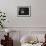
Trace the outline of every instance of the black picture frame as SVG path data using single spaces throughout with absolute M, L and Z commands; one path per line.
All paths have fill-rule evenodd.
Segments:
M 17 11 L 17 16 L 20 17 L 30 17 L 31 15 L 31 7 L 29 6 L 19 6 L 17 9 L 18 13 Z

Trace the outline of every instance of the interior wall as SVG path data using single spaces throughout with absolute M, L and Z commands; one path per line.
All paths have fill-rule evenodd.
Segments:
M 8 20 L 5 25 L 7 27 L 46 27 L 46 7 L 45 3 L 46 5 L 46 0 L 0 0 L 0 10 L 4 11 L 5 13 L 6 11 L 7 19 Z M 29 17 L 18 17 L 17 14 L 17 10 L 18 12 L 17 8 L 20 6 L 31 6 L 31 16 Z

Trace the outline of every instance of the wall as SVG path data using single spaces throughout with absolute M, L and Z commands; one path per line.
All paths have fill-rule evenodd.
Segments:
M 45 3 L 46 5 L 46 0 L 0 0 L 0 8 L 1 10 L 6 12 L 7 17 L 8 21 L 6 24 L 6 27 L 46 27 L 46 7 Z M 31 6 L 31 17 L 17 17 L 17 10 L 18 6 L 28 6 L 26 5 Z

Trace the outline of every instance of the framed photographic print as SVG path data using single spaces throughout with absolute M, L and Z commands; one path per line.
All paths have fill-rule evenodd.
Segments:
M 30 6 L 20 6 L 19 5 L 18 10 L 17 14 L 19 15 L 16 16 L 27 17 L 31 16 L 31 12 L 30 8 L 31 10 Z

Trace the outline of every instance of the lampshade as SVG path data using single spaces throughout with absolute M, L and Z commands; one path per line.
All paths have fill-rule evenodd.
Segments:
M 9 29 L 5 29 L 5 32 L 8 33 L 11 31 Z

